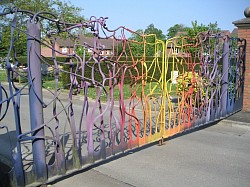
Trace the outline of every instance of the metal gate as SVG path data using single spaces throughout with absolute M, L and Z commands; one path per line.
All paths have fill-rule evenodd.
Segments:
M 16 9 L 12 11 L 5 11 L 1 16 L 13 14 L 9 52 L 5 61 L 7 83 L 1 83 L 0 90 L 0 127 L 1 155 L 10 162 L 10 170 L 8 174 L 12 181 L 12 185 L 20 186 L 42 184 L 63 176 L 132 149 L 157 141 L 161 142 L 166 138 L 191 129 L 214 122 L 242 109 L 243 99 L 245 61 L 245 40 L 208 32 L 199 34 L 194 38 L 180 37 L 172 38 L 166 41 L 158 40 L 154 34 L 145 35 L 134 32 L 124 27 L 120 27 L 114 30 L 108 29 L 105 18 L 98 18 L 93 17 L 88 21 L 76 24 L 64 23 L 57 19 L 48 18 L 48 13 L 33 13 Z M 25 33 L 27 37 L 27 69 L 20 70 L 19 58 L 16 54 L 15 47 L 18 37 L 18 33 Z M 44 19 L 55 25 L 53 29 L 41 38 L 40 23 Z M 26 13 L 32 18 L 27 21 L 27 29 L 23 30 L 18 24 L 19 13 Z M 52 88 L 45 87 L 43 83 L 47 78 L 42 75 L 44 71 L 53 77 Z M 89 29 L 93 36 L 88 40 L 84 35 L 78 34 Z M 41 51 L 49 51 L 51 57 L 41 56 Z M 130 40 L 126 38 L 127 34 L 136 36 L 137 40 Z M 58 46 L 59 41 L 64 41 L 64 46 Z M 18 78 L 22 80 L 20 84 L 14 81 Z M 142 54 L 137 55 L 139 49 Z M 10 58 L 14 59 L 12 64 Z

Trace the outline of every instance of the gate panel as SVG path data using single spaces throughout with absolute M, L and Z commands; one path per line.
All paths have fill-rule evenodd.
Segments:
M 28 39 L 28 69 L 21 74 L 17 68 L 19 64 L 14 48 L 17 39 L 13 39 L 16 32 L 26 32 L 16 27 L 17 16 L 13 17 L 9 54 L 6 59 L 7 84 L 3 83 L 0 87 L 0 116 L 1 122 L 0 135 L 7 136 L 15 143 L 10 142 L 10 151 L 0 153 L 11 159 L 13 169 L 10 174 L 15 182 L 21 186 L 45 183 L 114 156 L 144 145 L 167 138 L 190 129 L 213 122 L 241 110 L 243 103 L 243 96 L 245 61 L 245 40 L 224 36 L 220 34 L 200 33 L 194 38 L 180 37 L 172 38 L 166 41 L 159 40 L 154 34 L 146 35 L 134 32 L 124 27 L 120 27 L 115 30 L 109 30 L 103 18 L 98 19 L 92 18 L 84 23 L 74 24 L 67 24 L 50 18 L 51 24 L 60 25 L 61 29 L 67 31 L 64 37 L 52 30 L 42 41 L 34 29 L 27 33 Z M 45 85 L 42 90 L 39 78 L 40 72 L 48 75 L 42 78 L 47 81 L 53 76 L 52 89 Z M 90 38 L 75 34 L 80 30 L 89 30 L 94 35 Z M 51 52 L 51 58 L 40 55 L 40 48 Z M 63 50 L 58 47 L 59 40 L 68 41 Z M 9 60 L 13 53 L 17 64 L 11 65 Z M 41 19 L 38 14 L 33 14 L 32 22 Z M 22 85 L 15 83 L 17 77 L 25 81 Z M 135 36 L 133 40 L 126 38 L 125 33 Z M 34 115 L 40 115 L 40 120 L 35 119 Z M 15 15 L 23 11 L 17 10 Z M 67 57 L 62 61 L 61 56 Z M 41 108 L 40 112 L 35 107 Z M 29 112 L 28 103 L 31 107 Z M 11 137 L 12 131 L 15 135 Z

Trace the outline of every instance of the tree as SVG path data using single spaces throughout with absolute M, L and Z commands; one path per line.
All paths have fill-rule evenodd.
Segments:
M 154 24 L 149 24 L 145 30 L 139 29 L 135 32 L 139 34 L 132 34 L 130 38 L 128 39 L 130 40 L 137 41 L 135 42 L 130 42 L 130 48 L 133 56 L 143 56 L 144 54 L 144 47 L 146 47 L 145 55 L 148 56 L 154 56 L 155 54 L 155 45 L 156 41 L 155 39 L 161 40 L 165 40 L 166 38 L 167 37 L 163 34 L 162 30 L 155 27 Z M 146 42 L 146 46 L 144 46 L 143 40 L 147 41 Z M 130 51 L 126 50 L 127 54 L 129 54 L 129 52 Z M 146 36 L 151 34 L 155 34 L 154 35 L 148 36 Z
M 193 21 L 192 22 L 192 27 L 186 29 L 187 33 L 187 36 L 191 38 L 193 38 L 197 36 L 198 34 L 199 33 L 208 31 L 217 33 L 218 32 L 220 31 L 220 27 L 219 29 L 218 26 L 217 22 L 208 24 L 207 26 L 203 24 L 198 24 L 197 20 Z
M 186 41 L 190 44 L 197 44 L 199 39 L 195 37 L 199 36 L 197 35 L 200 33 L 208 32 L 209 31 L 211 33 L 216 33 L 220 32 L 221 29 L 219 28 L 217 22 L 208 24 L 208 25 L 201 24 L 199 25 L 197 21 L 197 20 L 193 21 L 192 22 L 192 27 L 186 29 L 188 38 L 190 38 Z M 199 46 L 198 48 L 194 47 L 192 47 L 191 46 L 190 51 L 194 56 L 195 51 L 199 51 Z
M 1 13 L 5 8 L 13 7 L 11 8 L 16 7 L 21 10 L 27 10 L 35 13 L 40 12 L 48 12 L 54 14 L 63 21 L 75 23 L 80 22 L 83 18 L 81 14 L 82 9 L 73 5 L 69 3 L 63 2 L 60 0 L 15 0 L 9 1 L 5 0 L 1 1 L 0 8 Z M 13 14 L 6 16 L 2 16 L 0 20 L 0 35 L 2 36 L 2 40 L 0 42 L 0 56 L 6 56 L 9 47 L 10 39 L 10 29 L 11 21 L 13 18 Z M 18 38 L 15 44 L 16 53 L 21 56 L 26 55 L 26 36 L 25 32 L 21 32 L 16 30 L 14 36 Z M 40 19 L 42 36 L 46 36 L 46 33 L 50 30 L 57 27 L 54 23 L 49 22 L 44 19 Z M 29 16 L 20 13 L 18 16 L 17 23 L 18 27 L 25 31 L 26 27 L 27 20 L 30 19 Z M 47 17 L 54 18 L 50 15 L 46 14 Z M 5 12 L 9 10 L 6 9 Z
M 155 56 L 156 54 L 157 52 L 157 54 L 162 52 L 162 46 L 159 46 L 158 49 L 155 49 L 157 44 L 155 43 L 157 42 L 156 39 L 160 40 L 165 41 L 166 37 L 163 33 L 162 30 L 158 29 L 154 27 L 154 24 L 150 24 L 145 30 L 144 33 L 148 35 L 153 34 L 155 35 L 146 37 L 146 43 L 147 41 L 148 45 L 146 45 L 146 55 L 149 56 Z M 158 52 L 155 51 L 158 50 Z
M 155 34 L 157 38 L 157 39 L 164 40 L 166 39 L 166 37 L 163 33 L 161 29 L 158 29 L 154 27 L 154 24 L 150 24 L 149 27 L 148 25 L 144 32 L 146 34 Z
M 135 56 L 142 56 L 144 52 L 143 36 L 142 38 L 142 36 L 144 31 L 141 29 L 139 29 L 135 32 L 138 33 L 138 34 L 133 33 L 129 39 L 133 41 L 129 43 L 130 50 L 127 49 L 127 54 Z M 131 53 L 133 54 L 130 54 Z
M 220 32 L 221 29 L 219 28 L 217 22 L 213 23 L 209 23 L 208 25 L 200 24 L 196 21 L 196 20 L 191 22 L 193 26 L 189 27 L 185 27 L 184 25 L 180 24 L 176 24 L 168 29 L 168 33 L 167 35 L 168 39 L 172 38 L 178 35 L 178 36 L 182 36 L 187 38 L 184 40 L 180 39 L 180 41 L 178 38 L 177 42 L 180 46 L 182 43 L 183 42 L 185 42 L 185 44 L 188 44 L 186 49 L 188 49 L 187 53 L 191 53 L 192 56 L 198 55 L 196 53 L 200 50 L 200 46 L 196 46 L 196 44 L 199 44 L 201 38 L 203 40 L 205 35 L 201 34 L 199 36 L 199 33 L 206 33 L 204 32 L 216 33 Z M 179 32 L 181 32 L 181 34 L 176 34 Z
M 188 28 L 186 27 L 182 24 L 175 24 L 175 25 L 169 28 L 168 31 L 167 38 L 169 39 L 175 37 L 178 32 L 182 32 L 186 30 Z
M 84 9 L 75 6 L 73 5 L 69 2 L 67 3 L 60 0 L 16 0 L 8 1 L 4 0 L 1 4 L 3 10 L 3 8 L 12 7 L 17 7 L 18 9 L 27 10 L 35 13 L 44 11 L 47 12 L 52 13 L 64 18 L 64 20 L 74 22 L 78 22 L 82 19 L 81 16 L 81 11 Z

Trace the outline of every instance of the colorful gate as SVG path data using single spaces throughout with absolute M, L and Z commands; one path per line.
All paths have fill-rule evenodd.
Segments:
M 14 17 L 12 22 L 10 46 L 6 61 L 7 83 L 1 83 L 0 89 L 1 139 L 1 147 L 5 145 L 1 155 L 9 160 L 11 169 L 8 173 L 14 185 L 21 186 L 46 183 L 55 179 L 132 149 L 157 141 L 161 142 L 166 138 L 185 131 L 214 122 L 242 109 L 244 81 L 245 57 L 245 40 L 208 32 L 199 34 L 194 38 L 180 37 L 172 38 L 166 41 L 158 40 L 154 34 L 148 35 L 140 34 L 123 27 L 111 31 L 106 25 L 106 19 L 93 17 L 88 21 L 77 24 L 64 23 L 56 19 L 48 18 L 46 13 L 28 13 L 32 18 L 28 20 L 27 30 L 22 30 L 18 24 L 18 14 L 28 11 L 15 10 L 3 13 L 2 16 L 12 13 Z M 21 72 L 19 58 L 16 54 L 15 47 L 19 33 L 25 33 L 27 37 L 27 68 Z M 46 36 L 40 37 L 40 19 L 44 19 L 55 25 L 53 30 L 49 31 Z M 45 72 L 47 76 L 53 76 L 51 88 L 42 84 L 43 80 L 48 82 L 48 77 L 41 75 Z M 87 30 L 92 33 L 92 37 L 87 37 L 81 34 Z M 129 40 L 126 35 L 136 36 L 136 40 Z M 47 57 L 42 54 L 48 50 L 51 56 Z M 20 85 L 14 81 L 18 78 L 22 80 Z M 59 46 L 60 40 L 64 46 Z M 14 59 L 12 65 L 10 58 Z

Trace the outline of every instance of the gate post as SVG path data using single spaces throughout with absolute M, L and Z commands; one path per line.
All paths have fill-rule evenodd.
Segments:
M 221 101 L 221 113 L 222 117 L 226 117 L 227 113 L 227 109 L 228 91 L 228 75 L 229 69 L 228 71 L 229 65 L 229 39 L 227 36 L 224 41 L 223 48 L 223 56 L 222 73 L 222 81 L 221 92 L 222 96 Z
M 244 18 L 240 20 L 234 21 L 233 23 L 238 29 L 238 38 L 244 38 L 246 41 L 246 47 L 245 66 L 245 75 L 244 84 L 243 103 L 243 111 L 247 111 L 250 112 L 250 7 L 247 7 L 244 12 L 246 18 Z
M 32 141 L 32 148 L 34 165 L 33 168 L 34 173 L 35 181 L 40 182 L 45 182 L 47 179 L 47 171 L 45 157 L 45 147 L 44 132 L 44 128 L 39 128 L 44 122 L 43 117 L 42 94 L 41 64 L 40 62 L 41 52 L 41 47 L 39 42 L 40 38 L 40 25 L 38 21 L 34 19 L 28 20 L 27 27 L 27 61 L 29 72 L 29 82 L 30 80 L 29 89 L 29 98 L 30 114 L 30 118 L 31 130 L 35 131 L 31 134 L 34 138 Z

